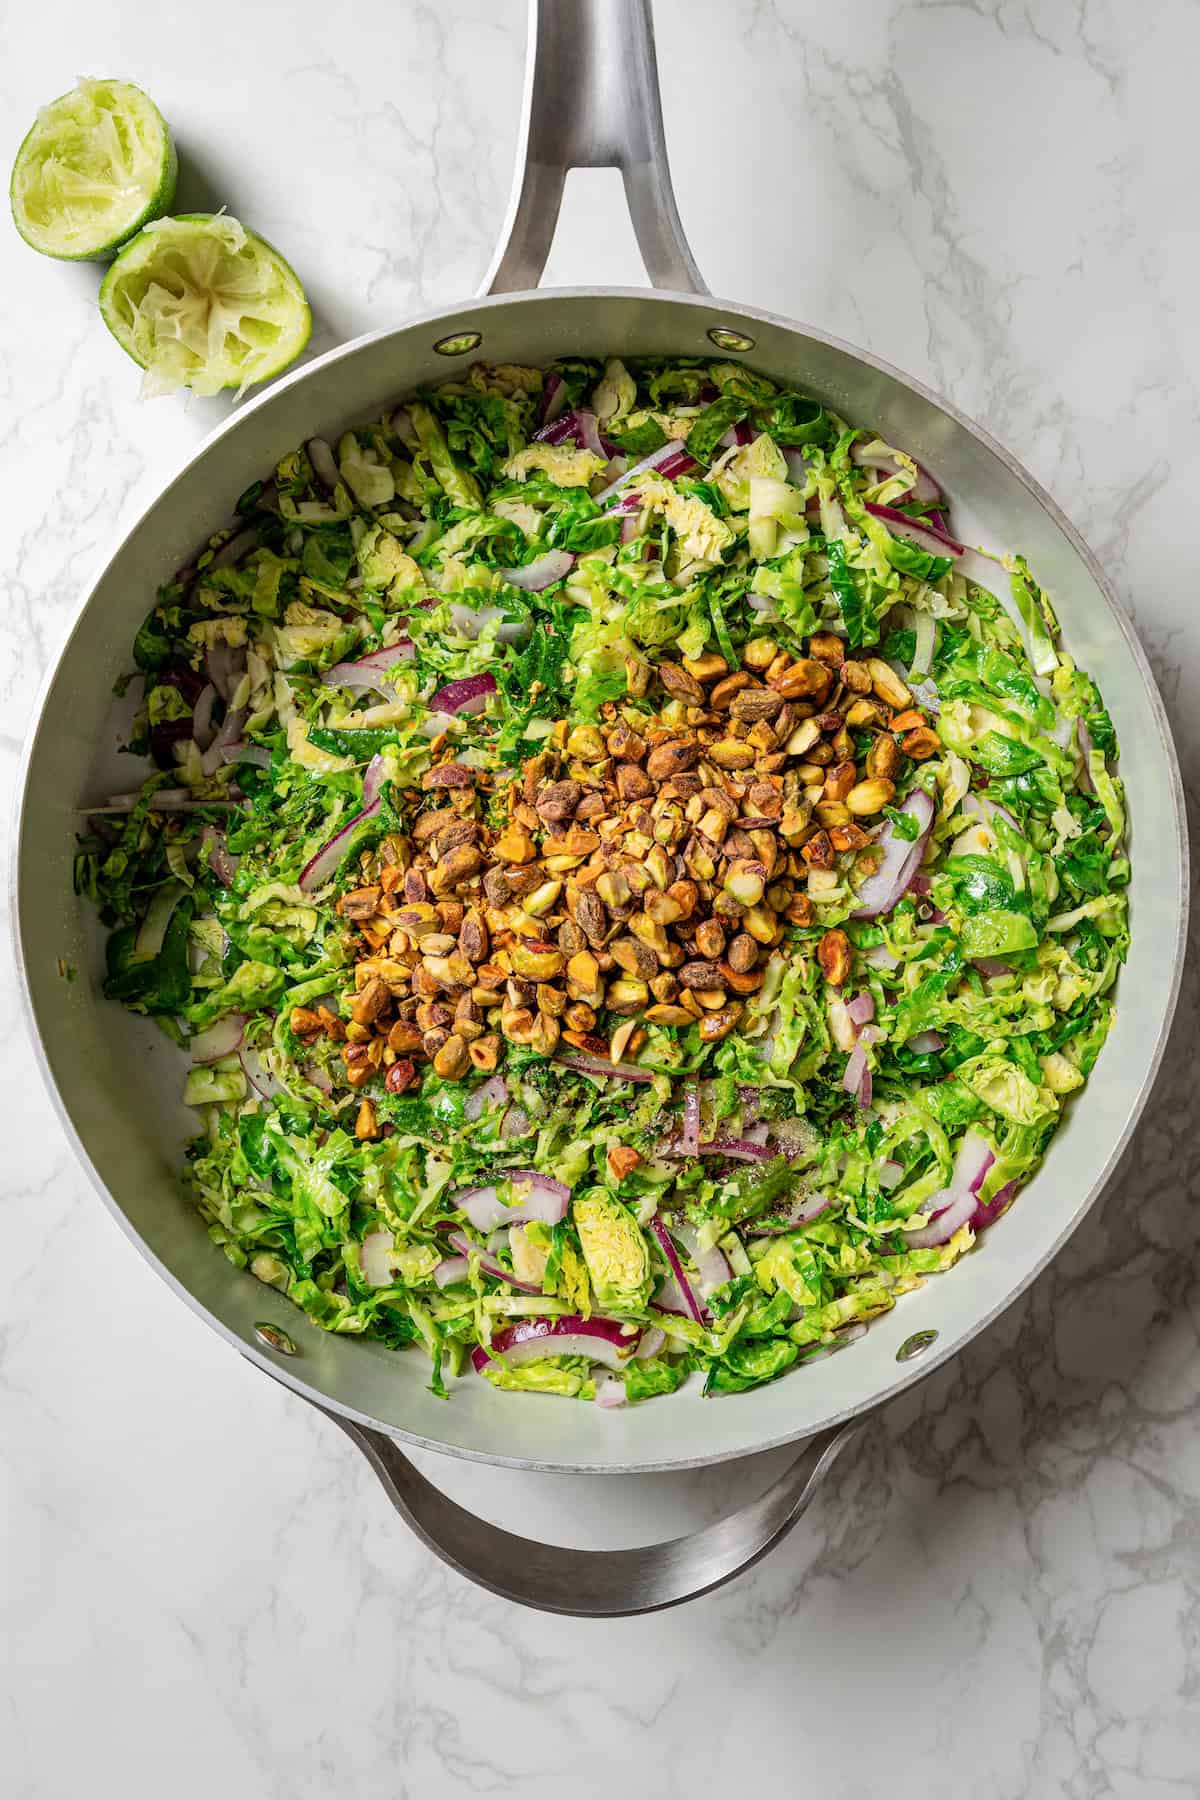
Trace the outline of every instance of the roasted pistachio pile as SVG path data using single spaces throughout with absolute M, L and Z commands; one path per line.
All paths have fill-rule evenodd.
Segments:
M 605 705 L 597 725 L 556 725 L 546 746 L 512 778 L 497 781 L 460 760 L 440 760 L 427 772 L 408 836 L 390 835 L 362 860 L 363 883 L 342 896 L 337 909 L 357 935 L 355 981 L 346 1024 L 326 1007 L 291 1014 L 297 1036 L 339 1038 L 349 1084 L 360 1088 L 382 1068 L 389 1091 L 407 1091 L 426 1062 L 447 1081 L 498 1068 L 507 1042 L 552 1055 L 562 1046 L 617 1063 L 641 1049 L 648 1024 L 698 1028 L 702 1040 L 716 1043 L 735 1029 L 788 925 L 811 926 L 816 895 L 874 872 L 879 858 L 866 829 L 893 800 L 902 755 L 923 761 L 939 743 L 900 677 L 881 658 L 848 659 L 840 637 L 816 633 L 807 656 L 795 658 L 768 636 L 750 640 L 735 673 L 717 653 L 628 668 L 629 702 Z M 841 988 L 850 970 L 850 941 L 837 927 L 820 936 L 815 951 L 826 981 Z M 361 1139 L 378 1134 L 375 1106 L 364 1098 L 356 1122 Z

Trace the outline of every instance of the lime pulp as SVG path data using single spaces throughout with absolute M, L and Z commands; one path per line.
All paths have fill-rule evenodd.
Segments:
M 43 108 L 20 146 L 10 179 L 10 201 L 15 225 L 26 242 L 43 254 L 66 260 L 100 259 L 111 255 L 143 225 L 167 212 L 175 192 L 177 157 L 170 131 L 154 103 L 136 85 L 118 80 L 82 78 L 76 88 Z
M 240 390 L 279 373 L 303 350 L 311 332 L 311 315 L 303 287 L 290 265 L 270 244 L 227 214 L 193 214 L 154 220 L 121 250 L 104 277 L 100 292 L 101 315 L 119 343 L 146 372 L 145 391 L 153 394 L 183 387 L 205 396 L 229 388 Z

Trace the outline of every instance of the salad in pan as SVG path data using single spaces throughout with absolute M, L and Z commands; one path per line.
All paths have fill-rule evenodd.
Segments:
M 133 644 L 131 749 L 156 765 L 141 787 L 89 808 L 75 878 L 109 927 L 105 993 L 157 1022 L 190 1059 L 184 1098 L 200 1112 L 186 1180 L 216 1246 L 324 1327 L 426 1355 L 438 1393 L 465 1379 L 619 1406 L 702 1380 L 706 1393 L 735 1394 L 827 1354 L 976 1245 L 1029 1179 L 1104 1044 L 1127 940 L 1125 825 L 1113 727 L 1094 684 L 1060 647 L 1050 601 L 1020 557 L 992 560 L 957 541 L 946 495 L 909 453 L 737 363 L 683 359 L 475 367 L 332 444 L 313 438 L 239 499 L 237 514 L 161 592 Z

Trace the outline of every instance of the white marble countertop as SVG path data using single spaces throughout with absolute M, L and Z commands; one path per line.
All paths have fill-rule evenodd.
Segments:
M 667 1799 L 744 1782 L 838 1797 L 1112 1796 L 1139 1800 L 1194 1793 L 1200 1780 L 1200 1305 L 1193 1273 L 1200 1187 L 1194 1105 L 1196 983 L 1191 981 L 1156 1102 L 1121 1177 L 1046 1278 L 962 1359 L 893 1407 L 785 1547 L 735 1587 L 675 1614 L 597 1625 L 525 1615 L 464 1585 L 405 1534 L 361 1460 L 325 1423 L 258 1376 L 173 1300 L 110 1225 L 68 1152 L 15 1024 L 0 1041 L 6 1113 L 0 1308 L 0 1764 L 12 1800 L 49 1800 L 85 1789 L 135 1800 L 384 1795 L 652 1792 Z M 962 0 L 757 1 L 658 0 L 666 119 L 683 219 L 713 290 L 821 323 L 927 379 L 1012 446 L 1080 524 L 1137 616 L 1191 773 L 1200 770 L 1195 532 L 1200 433 L 1195 105 L 1200 12 L 1190 0 Z M 314 297 L 317 348 L 467 293 L 483 271 L 506 194 L 520 92 L 521 0 L 402 0 L 372 8 L 210 6 L 175 23 L 129 1 L 48 0 L 0 30 L 5 161 L 36 106 L 84 72 L 128 74 L 158 97 L 182 143 L 184 205 L 226 203 L 290 253 Z M 137 378 L 95 316 L 95 271 L 40 261 L 0 228 L 0 550 L 4 784 L 11 788 L 33 693 L 103 553 L 217 419 L 225 403 L 139 402 Z M 766 1465 L 614 1484 L 437 1466 L 448 1487 L 498 1516 L 576 1542 L 625 1513 L 658 1528 L 712 1512 L 766 1477 Z M 611 179 L 577 177 L 550 274 L 558 282 L 641 280 Z M 17 1013 L 6 949 L 3 1016 Z

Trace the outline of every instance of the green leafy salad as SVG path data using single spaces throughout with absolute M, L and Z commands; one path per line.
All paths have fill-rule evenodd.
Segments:
M 708 1394 L 736 1394 L 846 1345 L 879 1313 L 973 1248 L 1039 1166 L 1072 1092 L 1084 1085 L 1113 1019 L 1113 985 L 1128 944 L 1124 810 L 1113 726 L 1096 687 L 1061 648 L 1051 602 L 1021 558 L 992 559 L 957 540 L 938 481 L 907 452 L 737 362 L 564 360 L 547 369 L 480 364 L 332 444 L 313 438 L 240 498 L 237 514 L 159 594 L 132 647 L 130 751 L 155 767 L 139 788 L 88 807 L 75 878 L 109 929 L 105 994 L 158 1023 L 189 1062 L 183 1097 L 199 1114 L 185 1179 L 216 1247 L 326 1330 L 370 1336 L 428 1359 L 437 1394 L 473 1380 L 620 1406 L 699 1380 Z

